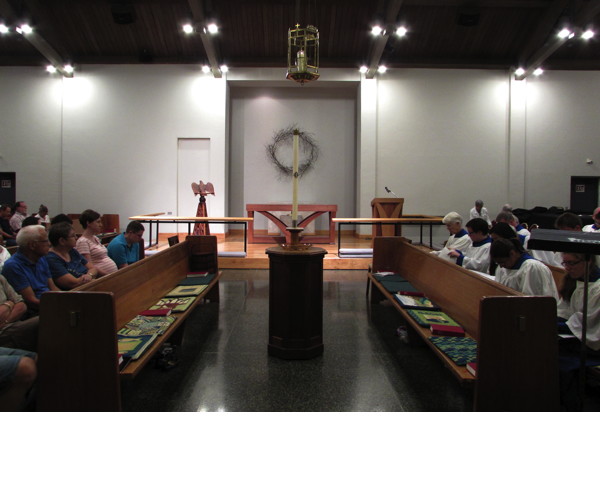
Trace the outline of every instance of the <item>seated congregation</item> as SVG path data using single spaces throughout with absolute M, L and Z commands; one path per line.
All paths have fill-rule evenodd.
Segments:
M 177 341 L 189 309 L 176 316 L 167 334 L 138 360 L 121 367 L 115 349 L 117 332 L 142 310 L 163 299 L 168 292 L 196 272 L 192 256 L 209 263 L 207 286 L 193 301 L 194 306 L 204 299 L 218 300 L 218 272 L 215 237 L 197 237 L 211 240 L 208 248 L 192 238 L 142 260 L 144 226 L 134 220 L 108 243 L 101 240 L 103 230 L 102 215 L 92 209 L 84 210 L 76 220 L 81 228 L 78 235 L 71 217 L 61 213 L 47 222 L 48 214 L 40 207 L 38 223 L 27 224 L 27 205 L 20 201 L 15 208 L 0 206 L 0 225 L 5 243 L 14 238 L 14 253 L 0 247 L 0 410 L 37 409 L 120 409 L 119 379 L 136 375 L 169 337 Z M 582 347 L 586 352 L 588 365 L 600 365 L 600 272 L 594 260 L 583 254 L 527 250 L 531 234 L 507 205 L 491 220 L 478 199 L 466 224 L 457 212 L 450 212 L 442 220 L 450 234 L 442 249 L 434 250 L 414 245 L 399 237 L 383 237 L 374 239 L 373 272 L 369 275 L 373 300 L 390 299 L 408 323 L 428 343 L 432 332 L 415 321 L 376 276 L 378 269 L 389 269 L 405 278 L 463 326 L 467 336 L 477 343 L 479 365 L 475 377 L 463 367 L 457 368 L 444 354 L 436 353 L 460 381 L 475 384 L 475 410 L 581 409 L 579 379 L 577 375 Z M 84 347 L 98 354 L 98 361 L 81 368 L 79 379 L 90 381 L 87 391 L 98 396 L 91 404 L 72 384 L 72 376 L 64 372 L 65 356 L 83 330 L 97 332 L 85 341 L 103 340 Z M 578 215 L 565 212 L 555 219 L 556 230 L 596 232 L 595 223 L 586 227 Z M 521 343 L 524 331 L 532 332 L 538 344 L 524 346 L 519 355 L 507 348 L 506 341 Z M 587 337 L 582 346 L 584 278 L 588 268 Z M 527 377 L 540 396 L 532 398 L 512 386 Z M 40 388 L 38 401 L 32 400 L 32 386 Z M 70 316 L 56 311 L 87 311 Z M 146 280 L 152 284 L 146 287 L 130 286 Z M 600 207 L 593 215 L 600 228 Z M 77 294 L 51 292 L 77 290 Z M 13 211 L 19 214 L 12 225 Z
M 478 271 L 489 278 L 526 296 L 543 296 L 555 299 L 557 306 L 557 329 L 560 336 L 555 335 L 559 350 L 560 368 L 561 402 L 563 409 L 577 409 L 581 407 L 581 387 L 577 388 L 578 378 L 576 374 L 580 368 L 581 350 L 586 351 L 587 365 L 600 366 L 600 317 L 598 310 L 600 273 L 597 264 L 598 258 L 576 253 L 566 253 L 543 250 L 527 250 L 531 234 L 507 206 L 489 224 L 482 216 L 469 220 L 464 229 L 460 215 L 451 211 L 443 220 L 450 235 L 443 248 L 431 254 L 471 270 Z M 600 231 L 600 207 L 594 211 L 593 218 L 598 224 L 584 226 L 579 215 L 567 212 L 561 213 L 555 220 L 555 230 L 593 232 Z M 583 320 L 584 308 L 583 299 L 585 268 L 585 261 L 589 261 L 587 318 Z M 587 322 L 588 335 L 582 347 L 582 325 Z
M 39 211 L 31 216 L 27 215 L 27 203 L 20 201 L 13 206 L 5 205 L 0 206 L 0 225 L 2 244 L 0 251 L 0 408 L 4 410 L 15 410 L 32 407 L 32 403 L 27 397 L 37 375 L 37 357 L 40 323 L 43 319 L 40 313 L 41 297 L 46 292 L 73 289 L 135 263 L 143 253 L 140 248 L 144 229 L 138 222 L 129 223 L 125 232 L 120 235 L 122 242 L 114 247 L 114 255 L 119 261 L 120 267 L 110 258 L 110 252 L 96 236 L 102 232 L 101 215 L 92 210 L 85 210 L 78 219 L 84 230 L 83 235 L 76 235 L 73 226 L 73 219 L 63 214 L 58 215 L 50 220 L 47 207 L 41 205 Z

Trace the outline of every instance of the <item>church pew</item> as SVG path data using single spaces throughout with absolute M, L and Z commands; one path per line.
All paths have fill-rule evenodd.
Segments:
M 217 242 L 215 236 L 190 236 L 183 242 L 141 260 L 116 272 L 83 285 L 72 291 L 44 293 L 41 298 L 40 317 L 37 409 L 41 411 L 116 411 L 121 409 L 120 380 L 134 378 L 161 348 L 166 341 L 180 343 L 186 319 L 197 305 L 204 300 L 219 301 L 217 257 Z M 191 307 L 182 313 L 172 313 L 176 320 L 137 360 L 130 362 L 120 370 L 118 364 L 117 331 L 141 311 L 150 307 L 178 284 L 191 271 L 204 271 L 214 273 L 215 277 Z
M 418 325 L 385 287 L 370 273 L 371 287 L 371 301 L 375 303 L 385 299 L 389 300 L 410 326 L 425 342 L 459 381 L 466 385 L 474 384 L 474 409 L 481 411 L 550 411 L 559 409 L 557 337 L 556 339 L 556 303 L 554 298 L 524 296 L 520 293 L 438 257 L 400 237 L 379 237 L 374 239 L 372 272 L 390 271 L 400 274 L 463 326 L 469 336 L 478 341 L 477 376 L 471 375 L 465 367 L 457 365 L 428 340 L 432 336 L 431 331 Z

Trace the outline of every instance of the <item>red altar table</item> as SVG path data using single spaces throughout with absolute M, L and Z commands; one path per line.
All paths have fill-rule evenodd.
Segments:
M 282 232 L 285 236 L 287 244 L 291 242 L 290 234 L 287 230 L 287 225 L 271 212 L 292 212 L 292 204 L 247 204 L 246 207 L 248 217 L 253 220 L 249 222 L 248 243 L 270 243 L 277 242 L 281 237 L 264 235 L 255 235 L 254 230 L 254 213 L 258 212 L 273 222 Z M 304 228 L 318 217 L 324 214 L 328 214 L 329 232 L 328 236 L 319 236 L 313 235 L 301 236 L 300 240 L 304 243 L 322 243 L 335 244 L 335 224 L 332 219 L 336 217 L 337 209 L 337 205 L 322 205 L 304 204 L 298 206 L 298 211 L 307 212 L 311 212 L 310 215 L 303 219 L 297 226 Z

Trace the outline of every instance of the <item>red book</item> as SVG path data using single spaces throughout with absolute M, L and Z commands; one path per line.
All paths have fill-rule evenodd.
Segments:
M 468 362 L 466 366 L 467 371 L 473 375 L 474 376 L 476 376 L 477 368 L 477 363 L 475 362 Z
M 412 296 L 421 297 L 425 297 L 424 293 L 423 292 L 411 291 L 398 291 L 397 294 L 402 295 Z
M 209 273 L 206 271 L 191 271 L 187 273 L 187 277 L 204 277 L 208 276 Z
M 167 316 L 171 314 L 172 310 L 172 308 L 162 308 L 160 309 L 148 309 L 141 312 L 138 314 L 145 316 Z
M 466 334 L 463 328 L 459 326 L 448 325 L 438 324 L 433 324 L 429 327 L 433 335 L 449 336 L 462 337 Z

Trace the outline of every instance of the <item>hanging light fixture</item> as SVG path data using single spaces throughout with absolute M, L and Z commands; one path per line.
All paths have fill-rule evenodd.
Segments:
M 288 29 L 288 66 L 286 78 L 301 83 L 302 85 L 306 82 L 314 81 L 319 78 L 319 36 L 318 29 L 314 26 L 310 25 L 305 28 L 301 28 L 297 23 L 295 29 Z

